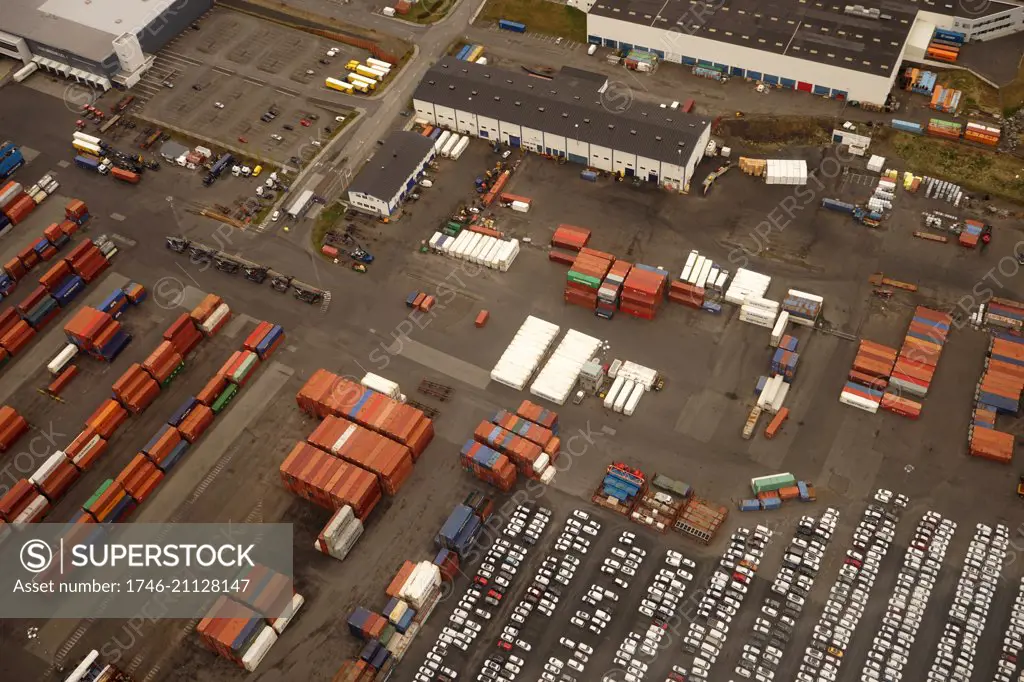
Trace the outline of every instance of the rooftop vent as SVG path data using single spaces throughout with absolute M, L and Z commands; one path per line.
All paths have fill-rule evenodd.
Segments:
M 474 90 L 471 91 L 471 92 L 474 96 L 478 94 L 478 91 Z
M 568 118 L 568 114 L 567 113 L 563 113 L 561 114 L 562 118 Z
M 881 18 L 881 10 L 874 8 L 867 8 L 862 5 L 848 5 L 844 7 L 844 14 L 859 17 L 867 18 L 876 20 Z
M 587 118 L 584 118 L 584 123 L 589 124 L 591 123 L 591 119 Z
M 540 112 L 544 112 L 545 111 L 545 107 L 538 107 L 538 111 Z
M 637 133 L 637 131 L 635 130 L 630 130 L 630 134 L 632 135 L 636 135 Z
M 449 90 L 455 90 L 455 85 L 451 85 L 451 84 L 448 86 Z
M 657 136 L 655 137 L 656 141 L 660 142 L 662 141 L 662 137 L 661 136 Z

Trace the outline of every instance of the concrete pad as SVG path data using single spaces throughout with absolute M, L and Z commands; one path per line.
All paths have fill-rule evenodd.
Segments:
M 712 440 L 721 421 L 722 415 L 726 412 L 725 407 L 730 401 L 724 396 L 709 389 L 704 389 L 698 393 L 690 396 L 676 423 L 675 428 L 677 432 L 683 433 L 703 443 L 707 443 Z
M 433 370 L 444 374 L 479 389 L 485 389 L 490 382 L 489 371 L 416 341 L 405 338 L 392 344 L 388 349 L 389 354 L 405 357 Z

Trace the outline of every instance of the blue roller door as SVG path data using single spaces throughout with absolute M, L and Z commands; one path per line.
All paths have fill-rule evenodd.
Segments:
M 607 48 L 617 49 L 617 43 L 615 40 L 611 39 L 604 39 L 604 46 Z
M 521 146 L 521 141 L 520 137 L 513 136 L 509 135 L 509 146 L 517 148 Z
M 690 66 L 696 65 L 696 59 L 691 57 L 683 56 L 681 58 L 681 63 L 687 65 L 692 65 Z
M 652 183 L 657 183 L 658 181 L 658 176 L 657 174 L 652 172 L 653 173 L 649 173 L 648 177 L 648 181 Z
M 746 77 L 759 82 L 762 78 L 762 74 L 760 72 L 752 71 L 748 70 L 746 73 Z
M 654 54 L 658 56 L 658 58 L 664 60 L 665 58 L 665 52 L 661 50 L 653 50 Z
M 818 95 L 828 96 L 830 93 L 830 89 L 826 87 L 815 85 L 813 88 L 813 94 Z
M 567 156 L 568 160 L 571 162 L 584 165 L 588 165 L 588 160 L 586 157 L 574 154 L 569 153 Z
M 737 67 L 731 67 L 730 72 L 731 75 L 739 77 L 744 77 L 744 69 Z
M 635 170 L 632 168 L 627 168 L 629 167 L 625 168 L 625 176 L 627 177 L 631 177 L 635 176 Z
M 791 89 L 796 89 L 796 81 L 792 79 L 782 78 L 780 80 L 783 87 Z
M 602 39 L 598 36 L 588 35 L 588 44 L 594 44 L 601 45 Z
M 631 44 L 619 42 L 619 49 L 623 51 L 628 51 L 633 49 L 633 45 Z
M 724 64 L 716 63 L 714 63 L 715 68 L 717 68 L 724 72 L 728 72 L 729 68 L 729 66 Z
M 479 129 L 479 137 L 486 139 L 490 138 L 489 137 L 489 132 L 483 129 Z
M 777 85 L 779 81 L 778 77 L 773 75 L 764 74 L 763 79 L 764 82 L 773 85 Z

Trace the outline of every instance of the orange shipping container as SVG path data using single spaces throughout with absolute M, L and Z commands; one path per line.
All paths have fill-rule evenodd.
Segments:
M 5 452 L 28 430 L 29 426 L 27 420 L 17 412 L 14 408 L 5 405 L 0 408 L 0 452 Z
M 116 482 L 121 484 L 125 491 L 138 503 L 143 502 L 154 490 L 164 477 L 164 473 L 157 468 L 144 454 L 140 453 L 118 474 Z
M 304 442 L 300 442 L 294 447 L 280 467 L 281 478 L 287 488 L 301 497 L 327 509 L 336 510 L 347 504 L 352 507 L 357 516 L 364 520 L 382 498 L 381 489 L 376 475 L 346 462 Z
M 386 589 L 386 595 L 391 598 L 395 598 L 399 597 L 401 589 L 404 585 L 415 569 L 415 565 L 412 561 L 406 560 L 400 568 Z
M 220 374 L 218 374 L 211 379 L 196 396 L 197 400 L 207 406 L 212 406 L 213 404 L 227 386 L 228 382 L 227 378 Z
M 197 324 L 200 324 L 206 320 L 214 310 L 224 302 L 220 296 L 210 293 L 191 311 L 190 315 Z
M 66 457 L 81 471 L 86 471 L 105 451 L 107 447 L 107 442 L 93 427 L 87 427 L 64 450 Z
M 154 436 L 159 436 L 152 445 L 147 444 L 142 451 L 153 463 L 159 466 L 169 457 L 175 448 L 180 444 L 183 439 L 182 434 L 175 428 L 165 424 Z
M 789 415 L 789 409 L 783 406 L 775 415 L 765 430 L 765 437 L 769 439 L 774 438 L 778 431 Z M 795 486 L 792 490 L 796 490 L 796 494 L 791 497 L 786 496 L 782 491 L 787 489 L 779 490 L 781 499 L 791 499 L 799 496 L 799 491 Z
M 211 408 L 203 404 L 197 404 L 178 427 L 183 437 L 191 443 L 195 443 L 212 424 L 214 420 L 214 414 Z
M 11 329 L 0 338 L 0 344 L 11 356 L 15 355 L 25 348 L 35 335 L 36 331 L 23 320 L 21 320 L 13 325 Z
M 334 417 L 327 417 L 309 438 L 309 442 L 328 452 L 377 475 L 384 491 L 391 495 L 396 494 L 413 470 L 413 460 L 409 448 L 361 426 L 343 419 Z
M 98 434 L 105 439 L 109 439 L 117 429 L 128 417 L 128 412 L 116 401 L 112 399 L 106 399 L 86 421 L 84 425 L 95 429 Z
M 784 501 L 792 500 L 799 498 L 799 488 L 796 486 L 791 486 L 778 489 L 778 496 Z

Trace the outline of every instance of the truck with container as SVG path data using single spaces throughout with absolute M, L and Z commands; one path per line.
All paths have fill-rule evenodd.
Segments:
M 226 153 L 214 163 L 203 181 L 204 186 L 210 186 L 218 179 L 225 169 L 229 169 L 234 163 L 234 158 L 230 153 Z
M 24 158 L 21 150 L 10 141 L 5 141 L 0 146 L 0 179 L 5 179 L 9 177 L 19 168 L 24 164 Z
M 371 57 L 366 59 L 366 64 L 372 67 L 383 69 L 389 71 L 393 68 L 393 65 L 385 61 L 380 60 Z

